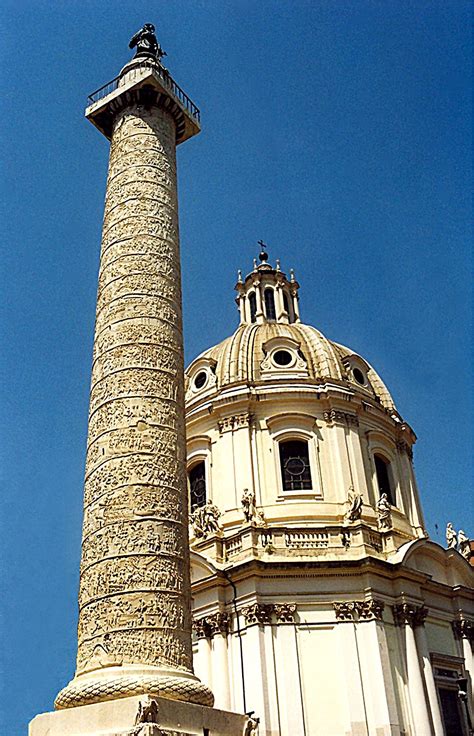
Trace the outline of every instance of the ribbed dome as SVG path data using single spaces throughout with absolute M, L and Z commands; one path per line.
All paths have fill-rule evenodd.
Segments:
M 362 357 L 345 347 L 329 340 L 314 327 L 300 323 L 289 324 L 265 322 L 261 324 L 242 323 L 232 335 L 217 345 L 205 351 L 191 363 L 186 372 L 187 384 L 193 379 L 203 361 L 209 361 L 215 373 L 218 391 L 235 383 L 255 384 L 268 379 L 268 370 L 264 363 L 268 353 L 268 344 L 285 347 L 285 340 L 296 342 L 299 356 L 304 360 L 304 375 L 300 372 L 294 377 L 300 380 L 321 382 L 328 379 L 342 383 L 366 396 L 371 394 L 377 398 L 385 409 L 394 410 L 395 406 L 390 394 L 383 382 L 376 372 Z M 291 372 L 281 368 L 282 380 L 291 379 Z M 272 378 L 278 379 L 278 366 L 272 369 Z M 365 384 L 361 383 L 362 376 L 366 378 Z

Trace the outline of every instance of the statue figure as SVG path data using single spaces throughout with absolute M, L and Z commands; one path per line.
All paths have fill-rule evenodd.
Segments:
M 246 522 L 250 522 L 254 520 L 256 515 L 255 493 L 248 489 L 244 489 L 243 494 L 241 500 L 244 516 Z
M 205 538 L 208 534 L 220 531 L 220 525 L 218 520 L 221 515 L 221 513 L 217 506 L 213 504 L 211 499 L 208 499 L 205 505 L 197 508 L 190 513 L 190 522 L 193 526 L 194 536 L 197 538 Z
M 133 36 L 129 43 L 129 48 L 137 47 L 135 58 L 144 57 L 152 58 L 161 61 L 161 58 L 167 55 L 158 42 L 155 33 L 155 27 L 152 23 L 147 23 Z
M 391 513 L 391 506 L 388 500 L 388 497 L 386 493 L 382 493 L 380 498 L 377 504 L 378 516 L 378 523 L 380 529 L 388 529 L 392 526 Z
M 243 736 L 258 736 L 259 730 L 259 725 L 260 719 L 253 716 L 253 712 L 248 715 L 248 720 L 245 726 Z
M 135 721 L 135 725 L 149 723 L 158 724 L 158 703 L 148 695 L 147 695 L 144 700 L 140 700 L 138 711 Z
M 457 535 L 455 531 L 451 522 L 447 522 L 446 535 L 447 549 L 451 548 L 456 549 L 457 547 Z
M 468 560 L 470 559 L 470 552 L 471 554 L 470 545 L 470 540 L 461 528 L 458 533 L 458 537 L 459 549 L 460 553 Z
M 210 498 L 202 508 L 203 516 L 203 526 L 205 533 L 209 533 L 216 532 L 220 530 L 220 525 L 218 520 L 221 515 L 221 513 L 217 506 L 213 504 Z
M 362 495 L 357 493 L 352 493 L 353 487 L 351 486 L 348 493 L 348 497 L 349 507 L 346 513 L 345 518 L 347 521 L 352 522 L 360 519 L 362 511 Z

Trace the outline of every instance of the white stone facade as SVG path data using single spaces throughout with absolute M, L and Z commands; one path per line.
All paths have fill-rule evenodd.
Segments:
M 187 369 L 187 446 L 193 526 L 191 530 L 195 672 L 213 690 L 217 707 L 256 712 L 262 736 L 419 735 L 449 735 L 454 727 L 467 734 L 467 712 L 458 695 L 457 677 L 472 678 L 472 568 L 456 550 L 444 550 L 427 539 L 412 462 L 414 433 L 397 412 L 390 395 L 379 376 L 362 357 L 325 338 L 317 329 L 302 324 L 296 307 L 298 284 L 262 259 L 247 278 L 237 282 L 240 325 L 230 338 L 199 356 Z

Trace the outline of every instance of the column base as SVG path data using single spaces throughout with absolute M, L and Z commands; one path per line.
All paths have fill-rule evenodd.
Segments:
M 248 732 L 249 720 L 247 716 L 215 709 L 195 704 L 175 701 L 160 697 L 134 696 L 37 715 L 29 725 L 28 736 L 204 736 L 241 736 Z M 140 714 L 144 714 L 144 706 L 151 705 L 153 723 L 140 721 Z M 149 712 L 144 718 L 150 718 Z
M 55 702 L 55 708 L 59 710 L 138 695 L 146 694 L 189 703 L 194 703 L 210 707 L 214 704 L 214 696 L 207 686 L 203 685 L 192 673 L 173 670 L 164 670 L 152 667 L 116 667 L 112 666 L 81 674 L 76 676 L 58 695 Z

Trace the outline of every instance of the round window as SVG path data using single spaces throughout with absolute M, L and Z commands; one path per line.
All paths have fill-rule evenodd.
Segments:
M 276 364 L 280 366 L 287 366 L 293 361 L 293 357 L 291 353 L 286 350 L 278 350 L 273 354 L 273 359 Z
M 353 370 L 353 374 L 354 378 L 359 384 L 364 386 L 367 382 L 365 377 L 361 370 L 358 368 L 354 368 Z
M 194 380 L 194 385 L 196 389 L 200 389 L 206 384 L 207 380 L 207 372 L 205 371 L 200 371 L 196 376 Z

